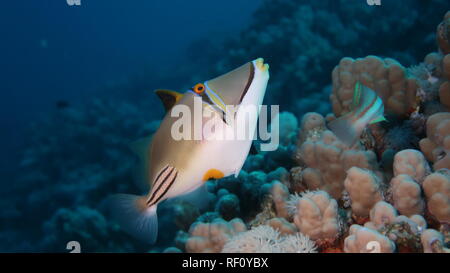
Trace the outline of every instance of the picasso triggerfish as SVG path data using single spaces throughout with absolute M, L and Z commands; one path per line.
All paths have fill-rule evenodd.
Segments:
M 171 128 L 179 119 L 170 114 L 171 110 L 178 106 L 191 109 L 194 113 L 195 100 L 201 99 L 202 108 L 212 109 L 221 118 L 207 117 L 193 114 L 192 119 L 192 129 L 199 120 L 209 121 L 223 129 L 212 131 L 212 135 L 234 130 L 236 126 L 242 125 L 236 117 L 244 106 L 254 105 L 260 109 L 264 97 L 269 76 L 269 67 L 261 57 L 217 78 L 196 84 L 184 94 L 168 90 L 157 90 L 156 93 L 163 102 L 167 112 L 158 129 L 151 138 L 140 140 L 135 144 L 133 149 L 140 155 L 142 164 L 142 179 L 148 184 L 148 189 L 144 195 L 119 194 L 112 197 L 112 212 L 116 220 L 124 230 L 137 238 L 149 243 L 156 242 L 158 229 L 157 212 L 158 204 L 167 199 L 189 194 L 200 188 L 207 180 L 220 178 L 231 175 L 238 175 L 250 150 L 258 118 L 259 110 L 256 116 L 245 121 L 250 127 L 250 136 L 244 140 L 236 139 L 221 139 L 212 137 L 199 139 L 174 139 Z M 236 107 L 237 111 L 231 114 L 226 110 L 229 105 Z

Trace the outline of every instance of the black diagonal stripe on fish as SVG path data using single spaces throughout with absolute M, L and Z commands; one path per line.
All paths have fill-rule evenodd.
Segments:
M 150 203 L 149 206 L 150 207 L 159 202 L 166 194 L 175 182 L 178 175 L 178 172 L 175 168 L 175 171 L 168 177 L 167 182 L 166 182 L 162 185 L 166 186 L 161 190 L 162 192 L 157 198 L 156 196 L 156 200 Z
M 154 200 L 156 195 L 160 192 L 162 187 L 163 187 L 166 182 L 168 177 L 174 172 L 175 168 L 168 166 L 167 166 L 164 170 L 159 173 L 157 179 L 155 180 L 155 184 L 151 191 L 150 196 L 147 201 L 147 205 L 148 205 Z

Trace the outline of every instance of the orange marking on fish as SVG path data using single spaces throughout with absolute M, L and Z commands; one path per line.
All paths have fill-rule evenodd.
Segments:
M 209 169 L 204 175 L 202 180 L 205 182 L 206 181 L 210 179 L 219 179 L 224 177 L 224 173 L 221 171 L 217 169 Z

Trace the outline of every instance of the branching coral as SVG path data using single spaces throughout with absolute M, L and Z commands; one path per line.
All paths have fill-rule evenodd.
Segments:
M 369 227 L 373 229 L 378 229 L 386 225 L 387 224 L 394 222 L 397 216 L 398 216 L 397 212 L 394 207 L 390 204 L 386 202 L 382 201 L 381 201 L 377 203 L 376 203 L 374 207 L 371 209 L 370 214 L 370 221 L 365 224 L 366 227 Z
M 237 233 L 241 232 L 246 231 L 246 227 L 242 220 L 237 218 L 232 220 L 228 222 L 220 218 L 218 218 L 209 223 L 197 222 L 192 225 L 189 231 L 189 237 L 186 242 L 186 251 L 190 253 L 215 253 L 220 252 L 225 244 L 231 237 Z
M 437 113 L 429 117 L 426 124 L 427 138 L 422 139 L 420 142 L 420 147 L 426 158 L 434 163 L 433 167 L 436 170 L 443 168 L 450 168 L 450 113 Z
M 394 175 L 397 176 L 401 174 L 405 174 L 411 177 L 420 184 L 421 184 L 424 179 L 431 171 L 429 166 L 422 153 L 416 150 L 410 149 L 406 149 L 408 150 L 403 150 L 395 154 L 394 161 L 393 169 L 394 171 Z
M 427 176 L 423 183 L 424 192 L 427 198 L 427 204 L 428 210 L 439 222 L 444 223 L 450 223 L 450 171 L 447 169 L 443 169 L 428 176 Z
M 411 216 L 415 214 L 423 214 L 425 207 L 425 203 L 422 197 L 422 191 L 420 186 L 410 175 L 402 174 L 397 176 L 391 180 L 390 187 L 389 191 L 391 192 L 394 206 L 400 213 L 407 216 Z
M 314 192 L 309 192 L 302 195 L 298 200 L 296 207 L 296 212 L 294 216 L 294 222 L 298 229 L 304 234 L 308 235 L 311 239 L 316 241 L 320 244 L 333 243 L 340 234 L 340 221 L 338 213 L 338 206 L 336 200 L 332 199 L 328 193 L 324 191 L 316 191 Z
M 373 173 L 371 171 L 355 167 L 351 167 L 347 172 L 347 176 L 344 182 L 345 188 L 349 194 L 351 201 L 352 212 L 354 216 L 359 217 L 368 217 L 369 213 L 372 208 L 378 201 L 383 200 L 383 196 L 381 180 Z

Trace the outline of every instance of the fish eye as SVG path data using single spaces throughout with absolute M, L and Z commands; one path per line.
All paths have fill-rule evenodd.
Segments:
M 204 92 L 205 88 L 204 84 L 200 83 L 196 84 L 193 88 L 193 91 L 198 94 L 202 94 Z

